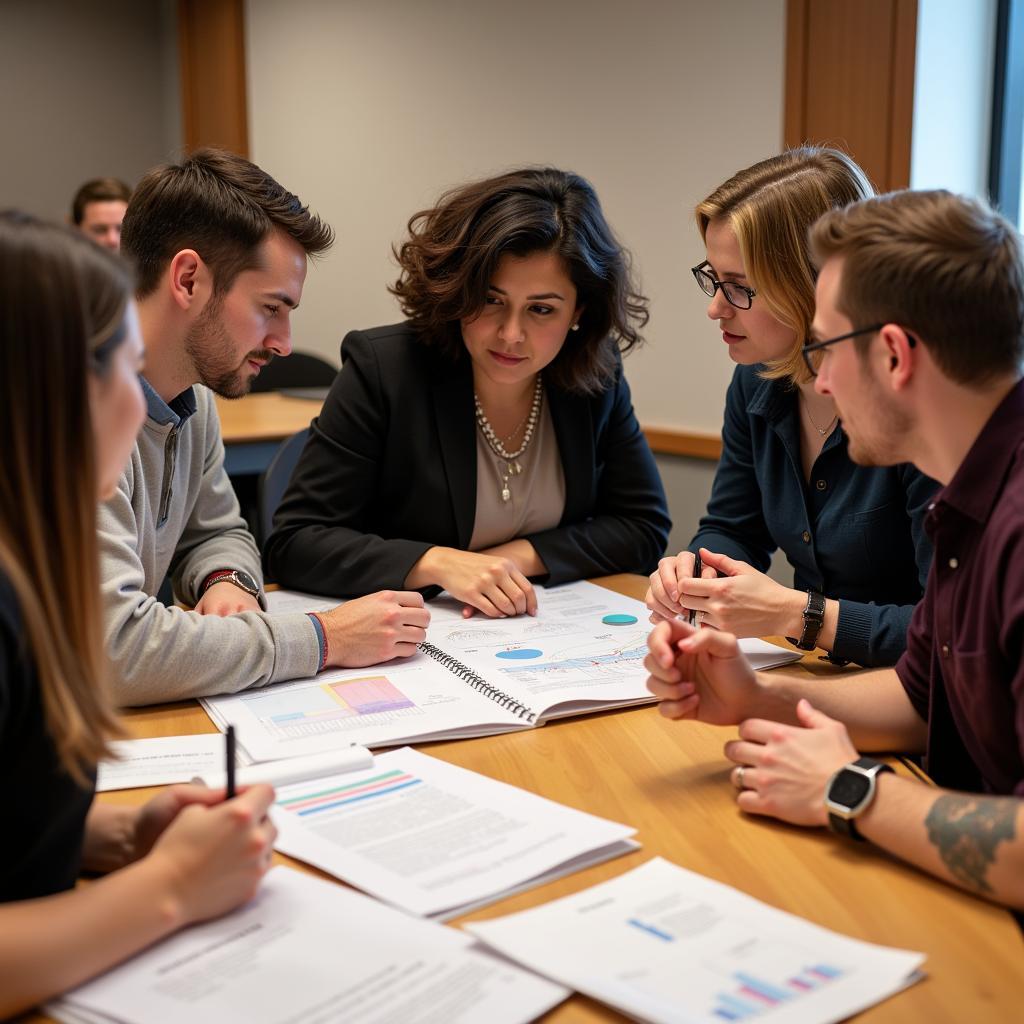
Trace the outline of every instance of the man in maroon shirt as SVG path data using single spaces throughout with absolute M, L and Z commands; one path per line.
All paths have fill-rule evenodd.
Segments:
M 942 192 L 903 192 L 864 201 L 824 216 L 811 232 L 819 269 L 813 335 L 804 352 L 820 393 L 833 396 L 855 461 L 871 466 L 909 461 L 942 483 L 925 523 L 936 552 L 926 592 L 911 621 L 906 652 L 896 668 L 806 681 L 753 674 L 731 635 L 709 629 L 694 631 L 679 620 L 659 624 L 649 637 L 648 685 L 667 717 L 741 726 L 725 749 L 742 810 L 866 839 L 933 874 L 1009 907 L 1024 909 L 1024 521 L 1024 262 L 1016 229 L 982 204 Z M 937 788 L 898 776 L 860 751 L 922 752 Z

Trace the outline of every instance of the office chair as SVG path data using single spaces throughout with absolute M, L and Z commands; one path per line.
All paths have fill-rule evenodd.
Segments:
M 305 352 L 293 351 L 291 355 L 284 357 L 276 357 L 262 369 L 253 382 L 251 391 L 255 393 L 292 389 L 329 388 L 338 372 L 336 367 L 319 356 Z
M 261 546 L 269 535 L 274 514 L 283 497 L 293 471 L 309 434 L 309 428 L 304 428 L 282 442 L 264 473 L 260 477 L 258 487 L 258 540 Z

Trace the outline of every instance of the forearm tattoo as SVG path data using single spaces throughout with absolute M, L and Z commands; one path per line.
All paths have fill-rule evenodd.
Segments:
M 975 891 L 989 893 L 993 891 L 986 878 L 989 867 L 994 861 L 998 844 L 1015 838 L 1017 812 L 1021 801 L 1011 798 L 984 797 L 948 793 L 935 800 L 925 821 L 930 842 L 937 848 L 944 863 L 954 878 Z

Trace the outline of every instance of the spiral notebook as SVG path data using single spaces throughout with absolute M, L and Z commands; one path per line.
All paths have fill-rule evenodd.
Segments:
M 318 752 L 351 743 L 374 747 L 482 736 L 534 728 L 551 719 L 650 702 L 643 660 L 647 652 L 648 612 L 642 603 L 593 584 L 582 582 L 549 589 L 538 587 L 538 615 L 504 619 L 462 618 L 460 603 L 443 597 L 433 602 L 427 638 L 414 657 L 370 668 L 329 671 L 310 678 L 201 701 L 220 729 L 232 723 L 247 754 L 258 761 Z M 795 660 L 799 656 L 759 640 L 741 642 L 758 669 Z M 271 611 L 302 607 L 313 610 L 331 606 L 324 599 L 292 594 L 271 595 Z

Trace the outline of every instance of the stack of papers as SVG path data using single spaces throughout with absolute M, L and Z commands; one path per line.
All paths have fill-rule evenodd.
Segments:
M 286 1024 L 344 1021 L 348 1024 L 439 1024 L 525 1024 L 560 1003 L 569 991 L 475 948 L 469 936 L 429 921 L 413 918 L 358 893 L 281 866 L 270 870 L 255 900 L 229 916 L 188 928 L 50 1004 L 46 1011 L 65 1024 L 215 1024 L 234 1021 Z
M 821 1024 L 842 1020 L 916 982 L 924 955 L 853 940 L 766 905 L 738 891 L 657 858 L 615 879 L 528 911 L 465 926 L 467 930 L 512 959 L 641 1020 L 662 1024 L 715 1024 L 764 1018 L 774 1024 Z
M 445 919 L 638 848 L 634 828 L 591 815 L 406 748 L 377 756 L 373 768 L 343 775 L 323 776 L 279 788 L 272 819 L 279 830 L 277 850 L 309 863 L 412 913 Z

